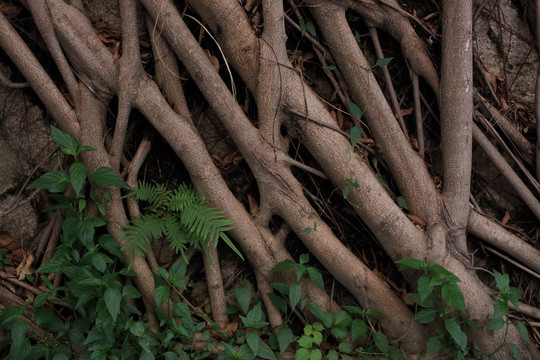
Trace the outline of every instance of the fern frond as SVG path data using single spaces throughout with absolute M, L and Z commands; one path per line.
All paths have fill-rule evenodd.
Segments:
M 139 181 L 139 188 L 135 190 L 135 194 L 137 199 L 143 201 L 148 202 L 152 209 L 156 209 L 166 204 L 168 200 L 168 192 L 165 186 L 161 184 L 150 184 L 143 181 Z
M 167 238 L 170 242 L 171 247 L 177 254 L 179 253 L 185 258 L 184 252 L 188 245 L 192 245 L 192 235 L 180 222 L 179 218 L 174 216 L 171 216 L 163 218 L 164 232 Z
M 133 221 L 133 225 L 128 225 L 124 233 L 124 237 L 127 241 L 123 248 L 131 248 L 138 252 L 139 254 L 144 255 L 149 244 L 154 239 L 162 237 L 165 231 L 164 219 L 156 215 L 142 215 L 141 217 Z
M 208 243 L 212 243 L 216 246 L 218 238 L 222 237 L 225 231 L 231 230 L 233 228 L 232 221 L 224 217 L 223 212 L 216 208 L 209 208 L 203 203 L 197 202 L 186 207 L 180 216 L 181 222 L 190 232 L 193 232 L 204 239 L 208 239 Z
M 196 202 L 204 202 L 204 198 L 196 194 L 196 192 L 190 187 L 182 183 L 175 191 L 169 194 L 166 205 L 169 211 L 177 212 L 181 212 L 188 206 Z

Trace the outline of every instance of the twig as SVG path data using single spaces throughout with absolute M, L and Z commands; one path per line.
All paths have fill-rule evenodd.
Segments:
M 411 68 L 410 75 L 411 73 L 413 91 L 414 105 L 414 110 L 416 122 L 417 131 L 418 149 L 418 153 L 423 159 L 425 154 L 424 138 L 423 121 L 421 103 L 420 98 L 420 94 L 418 74 Z
M 29 85 L 27 82 L 17 83 L 11 81 L 4 73 L 0 71 L 0 81 L 7 87 L 17 89 L 29 87 Z

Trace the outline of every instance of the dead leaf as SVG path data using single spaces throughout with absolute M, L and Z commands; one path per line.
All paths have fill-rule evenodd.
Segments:
M 507 209 L 506 212 L 501 221 L 502 224 L 505 225 L 508 223 L 511 217 L 510 213 Z
M 207 50 L 205 50 L 205 53 L 211 62 L 216 71 L 219 72 L 220 67 L 219 60 Z
M 254 216 L 259 212 L 259 207 L 257 202 L 255 198 L 253 198 L 249 193 L 248 195 L 248 201 L 251 215 Z
M 344 126 L 344 116 L 342 111 L 338 111 L 337 113 L 337 117 L 338 123 L 339 128 L 343 130 Z
M 26 275 L 30 275 L 34 272 L 33 271 L 31 267 L 35 259 L 33 253 L 30 251 L 26 251 L 23 256 L 23 259 L 19 265 L 16 270 L 16 274 L 17 274 L 19 280 L 24 280 L 26 277 Z
M 402 116 L 406 116 L 412 114 L 414 110 L 413 106 L 412 108 L 400 109 L 400 113 L 401 111 Z
M 238 153 L 238 151 L 235 151 L 225 156 L 221 162 L 220 166 L 223 167 L 225 167 L 233 162 L 233 160 Z

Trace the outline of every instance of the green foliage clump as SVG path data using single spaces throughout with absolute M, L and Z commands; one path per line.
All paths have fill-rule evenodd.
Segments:
M 233 229 L 232 221 L 224 217 L 223 212 L 216 208 L 210 208 L 206 206 L 204 197 L 200 196 L 191 188 L 186 185 L 181 185 L 173 191 L 168 191 L 164 185 L 139 182 L 139 188 L 134 190 L 132 194 L 139 200 L 148 204 L 143 215 L 126 228 L 124 235 L 127 241 L 126 246 L 142 254 L 153 239 L 165 238 L 170 241 L 171 247 L 178 253 L 183 255 L 187 246 L 193 246 L 200 249 L 206 250 L 208 245 L 217 246 L 217 242 L 220 238 L 243 259 L 242 255 L 227 236 L 226 231 Z

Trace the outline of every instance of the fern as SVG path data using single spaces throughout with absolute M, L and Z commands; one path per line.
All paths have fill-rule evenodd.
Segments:
M 124 232 L 124 237 L 127 241 L 123 248 L 129 248 L 143 255 L 152 240 L 162 238 L 169 240 L 172 248 L 175 252 L 183 255 L 188 245 L 206 251 L 207 246 L 212 245 L 216 247 L 220 238 L 243 259 L 241 254 L 228 237 L 225 232 L 234 228 L 231 220 L 225 218 L 222 211 L 216 208 L 210 208 L 206 206 L 204 198 L 196 193 L 193 189 L 185 185 L 180 185 L 175 191 L 168 191 L 164 185 L 139 182 L 139 188 L 129 195 L 135 195 L 138 200 L 148 203 L 147 214 L 133 221 L 132 225 L 127 226 Z

